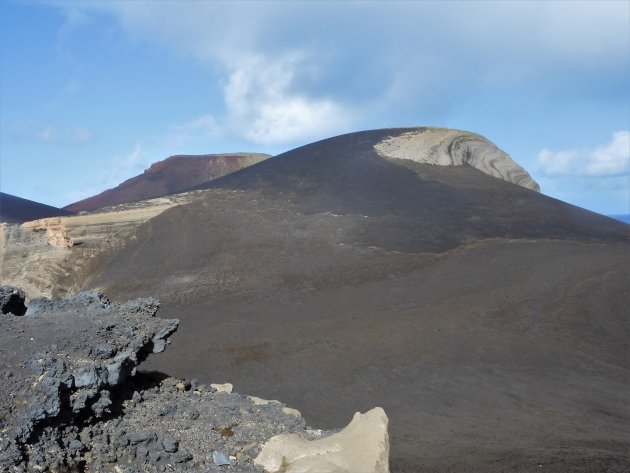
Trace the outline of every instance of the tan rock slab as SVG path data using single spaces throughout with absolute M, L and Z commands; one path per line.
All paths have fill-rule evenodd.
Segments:
M 233 387 L 234 386 L 230 383 L 216 384 L 217 383 L 209 385 L 213 388 L 218 392 L 232 393 Z
M 340 432 L 325 438 L 311 441 L 305 440 L 294 434 L 282 434 L 272 438 L 264 446 L 254 462 L 270 473 L 389 473 L 389 450 L 388 419 L 383 409 L 377 407 L 363 414 L 357 412 L 348 426 Z

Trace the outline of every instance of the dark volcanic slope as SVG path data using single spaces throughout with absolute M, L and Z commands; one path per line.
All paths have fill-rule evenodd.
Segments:
M 0 192 L 0 222 L 14 223 L 18 223 L 47 217 L 72 215 L 74 212 L 58 208 L 8 194 Z
M 177 193 L 189 187 L 221 177 L 268 158 L 268 155 L 259 153 L 232 153 L 230 154 L 193 155 L 181 155 L 173 156 L 153 164 L 142 174 L 125 181 L 115 188 L 107 190 L 99 194 L 66 206 L 65 208 L 72 211 L 91 211 L 102 207 L 142 200 L 169 194 Z
M 564 238 L 594 241 L 627 241 L 630 236 L 628 226 L 610 218 L 579 208 L 490 176 L 468 166 L 446 166 L 424 165 L 405 160 L 385 160 L 375 152 L 373 145 L 390 135 L 396 136 L 412 129 L 391 129 L 354 133 L 325 140 L 290 151 L 251 168 L 195 188 L 211 188 L 257 189 L 269 196 L 288 198 L 299 206 L 299 210 L 307 213 L 326 212 L 369 216 L 361 239 L 370 244 L 390 249 L 418 251 L 444 250 L 467 242 L 488 238 Z
M 627 471 L 630 467 L 630 409 L 628 404 L 630 343 L 630 262 L 627 225 L 489 176 L 468 166 L 446 167 L 383 159 L 371 147 L 382 138 L 406 130 L 384 130 L 347 135 L 302 147 L 211 183 L 207 194 L 193 204 L 172 208 L 142 226 L 135 239 L 103 261 L 100 272 L 86 281 L 86 287 L 99 286 L 120 299 L 150 293 L 163 300 L 163 313 L 180 318 L 179 341 L 170 352 L 150 362 L 152 366 L 178 376 L 233 382 L 240 390 L 302 406 L 306 420 L 331 426 L 372 405 L 382 405 L 391 418 L 392 472 Z

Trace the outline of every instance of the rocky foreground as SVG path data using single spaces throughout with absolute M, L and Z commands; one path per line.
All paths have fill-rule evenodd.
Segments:
M 387 417 L 379 407 L 363 415 L 357 413 L 349 426 L 341 432 L 325 432 L 309 428 L 299 412 L 278 402 L 232 393 L 230 385 L 201 385 L 195 381 L 179 380 L 158 372 L 139 372 L 136 367 L 150 354 L 163 351 L 177 328 L 179 320 L 154 317 L 160 304 L 154 298 L 141 298 L 122 304 L 112 303 L 104 294 L 85 292 L 71 298 L 55 300 L 36 298 L 25 308 L 23 291 L 5 286 L 0 291 L 0 471 L 15 472 L 213 472 L 224 471 L 247 472 L 388 472 Z

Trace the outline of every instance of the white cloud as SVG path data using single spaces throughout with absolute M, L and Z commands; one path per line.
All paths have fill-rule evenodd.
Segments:
M 354 116 L 345 104 L 311 88 L 302 86 L 302 78 L 316 83 L 318 73 L 317 56 L 309 54 L 309 45 L 288 43 L 279 48 L 269 48 L 264 39 L 271 37 L 271 28 L 286 11 L 277 4 L 267 3 L 179 2 L 175 5 L 168 2 L 152 4 L 150 8 L 142 2 L 97 2 L 89 4 L 74 5 L 70 10 L 69 21 L 76 16 L 76 8 L 85 7 L 86 11 L 94 10 L 113 14 L 130 37 L 148 41 L 185 56 L 190 56 L 220 72 L 225 110 L 223 116 L 205 114 L 189 122 L 171 127 L 170 141 L 184 143 L 199 135 L 211 136 L 228 135 L 261 145 L 287 144 L 321 137 L 338 129 L 349 130 Z M 60 7 L 67 8 L 65 2 L 52 2 Z
M 221 113 L 209 109 L 218 131 L 259 144 L 289 144 L 355 128 L 365 123 L 373 125 L 377 117 L 427 116 L 427 110 L 447 111 L 460 106 L 462 98 L 474 96 L 481 87 L 538 84 L 543 93 L 582 93 L 580 87 L 614 90 L 604 80 L 616 81 L 619 74 L 605 72 L 626 67 L 630 45 L 627 22 L 630 7 L 627 2 L 551 2 L 310 2 L 112 2 L 108 1 L 72 2 L 50 0 L 52 4 L 67 11 L 67 31 L 88 23 L 85 14 L 103 14 L 114 17 L 127 38 L 159 47 L 184 57 L 193 58 L 219 76 L 225 108 Z M 188 126 L 188 136 L 207 133 L 203 127 Z M 566 88 L 566 72 L 575 80 Z
M 610 142 L 592 148 L 555 151 L 544 149 L 539 153 L 538 162 L 541 171 L 546 175 L 551 177 L 574 176 L 599 177 L 619 176 L 630 172 L 630 131 L 619 131 L 612 134 Z
M 349 115 L 341 106 L 330 100 L 309 99 L 309 97 L 289 96 L 276 100 L 263 101 L 249 111 L 252 117 L 249 128 L 245 135 L 252 142 L 270 145 L 275 144 L 296 142 L 309 137 L 327 135 L 328 131 L 339 130 L 346 125 L 345 118 Z
M 627 3 L 614 0 L 584 1 L 509 2 L 478 1 L 440 2 L 346 2 L 342 3 L 314 2 L 204 2 L 190 1 L 168 2 L 122 2 L 100 1 L 73 3 L 59 0 L 51 2 L 66 10 L 68 25 L 73 26 L 85 23 L 83 12 L 93 10 L 109 13 L 117 17 L 129 35 L 156 43 L 203 60 L 220 58 L 224 62 L 241 53 L 263 53 L 267 51 L 312 49 L 315 39 L 322 43 L 322 51 L 329 46 L 345 49 L 364 44 L 382 44 L 384 49 L 372 51 L 381 55 L 385 49 L 391 54 L 399 48 L 419 52 L 428 49 L 438 55 L 446 49 L 481 53 L 497 63 L 503 63 L 507 57 L 498 57 L 493 53 L 511 51 L 517 60 L 529 46 L 544 63 L 551 57 L 586 63 L 595 60 L 610 59 L 628 50 L 627 21 L 630 7 Z M 437 39 L 428 46 L 414 41 L 431 38 Z M 346 26 L 352 21 L 351 35 Z
M 14 129 L 10 132 L 12 137 L 19 141 L 31 141 L 49 144 L 84 144 L 93 141 L 95 137 L 93 131 L 85 127 L 75 127 L 65 128 L 49 124 L 39 128 L 20 128 Z
M 598 176 L 618 175 L 630 172 L 630 131 L 621 131 L 613 134 L 612 140 L 607 144 L 598 146 L 593 150 L 586 168 L 586 174 Z
M 340 129 L 346 130 L 354 120 L 354 116 L 341 104 L 331 99 L 316 97 L 298 89 L 298 77 L 317 74 L 317 69 L 305 64 L 305 53 L 291 52 L 282 57 L 272 59 L 261 55 L 253 56 L 241 55 L 231 58 L 225 65 L 226 75 L 222 89 L 225 106 L 225 114 L 219 118 L 207 113 L 183 124 L 171 126 L 168 141 L 170 145 L 184 145 L 199 136 L 214 138 L 232 136 L 260 145 L 268 146 L 298 142 L 303 140 L 323 137 Z
M 578 148 L 556 151 L 544 149 L 538 155 L 538 166 L 541 174 L 538 181 L 544 191 L 557 198 L 601 213 L 614 214 L 630 213 L 630 131 L 614 132 L 609 142 L 589 148 Z
M 296 77 L 308 68 L 303 66 L 305 59 L 304 54 L 292 53 L 281 58 L 271 59 L 260 56 L 249 58 L 243 58 L 229 65 L 230 73 L 223 90 L 227 113 L 225 119 L 225 127 L 234 134 L 239 135 L 254 143 L 268 145 L 290 143 L 309 138 L 318 137 L 347 126 L 352 122 L 352 115 L 344 106 L 330 99 L 316 97 L 297 90 Z

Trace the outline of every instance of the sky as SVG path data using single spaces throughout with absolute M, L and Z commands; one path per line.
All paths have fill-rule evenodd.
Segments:
M 170 155 L 250 151 L 277 154 L 314 141 L 352 131 L 399 126 L 440 126 L 477 132 L 497 144 L 532 175 L 545 194 L 603 214 L 630 214 L 630 1 L 382 1 L 360 2 L 170 1 L 4 0 L 0 2 L 0 191 L 60 207 L 110 188 Z

